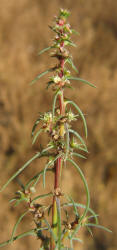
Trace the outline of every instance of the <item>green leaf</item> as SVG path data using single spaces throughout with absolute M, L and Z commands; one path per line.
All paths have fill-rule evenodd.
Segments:
M 9 179 L 3 186 L 0 191 L 0 192 L 4 190 L 12 180 L 14 180 L 16 176 L 18 176 L 30 163 L 34 160 L 38 158 L 40 158 L 44 156 L 45 156 L 45 152 L 48 151 L 48 150 L 53 148 L 53 146 L 51 146 L 43 150 L 41 151 L 43 152 L 39 152 L 35 155 L 21 167 L 14 175 L 10 178 Z
M 65 43 L 66 42 L 68 43 L 65 45 L 70 45 L 74 47 L 77 47 L 77 45 L 72 42 L 72 41 L 68 39 L 64 39 Z
M 89 209 L 90 200 L 90 196 L 88 187 L 87 182 L 85 178 L 83 173 L 78 165 L 72 160 L 68 158 L 67 161 L 70 161 L 77 170 L 79 173 L 82 180 L 84 184 L 85 189 L 87 198 L 85 211 L 84 212 L 82 216 L 80 218 L 80 222 L 83 220 L 87 213 Z
M 73 29 L 71 29 L 72 33 L 77 34 L 75 35 L 80 35 L 80 33 Z
M 87 150 L 86 144 L 85 143 L 81 136 L 75 131 L 71 129 L 69 129 L 69 132 L 75 135 L 81 142 L 86 150 Z
M 53 71 L 53 69 L 50 69 L 46 70 L 47 71 L 40 73 L 42 74 L 37 75 L 37 77 L 33 80 L 31 80 L 33 81 L 29 84 L 32 85 L 43 76 L 48 73 Z
M 53 194 L 51 192 L 49 193 L 37 196 L 36 197 L 32 199 L 31 203 L 32 203 L 36 200 L 41 198 L 50 197 L 48 196 L 53 196 Z
M 75 238 L 73 238 L 71 239 L 79 242 L 82 243 L 84 242 L 80 239 L 78 238 L 73 237 Z
M 34 186 L 38 183 L 38 182 L 40 178 L 41 175 L 43 175 L 44 170 L 41 171 L 30 179 L 25 186 L 25 191 L 29 186 L 29 184 L 30 186 L 33 181 L 34 181 L 33 187 Z M 48 150 L 53 149 L 53 146 L 51 146 L 45 149 L 41 152 L 42 156 L 48 157 L 48 154 L 45 154 Z M 48 169 L 45 171 L 54 171 L 52 169 Z
M 87 153 L 88 153 L 88 150 L 80 146 L 78 146 L 78 150 L 81 150 Z
M 74 249 L 72 239 L 70 236 L 70 243 L 71 249 Z
M 96 223 L 97 225 L 98 223 L 98 221 L 97 216 L 94 211 L 90 208 L 88 208 L 88 211 L 94 216 Z M 75 201 L 75 206 L 81 208 L 86 209 L 86 206 L 84 204 L 76 203 Z M 65 203 L 60 206 L 65 207 L 69 206 L 67 207 L 72 206 L 74 205 L 71 203 Z
M 87 226 L 86 226 L 88 231 L 93 238 L 93 234 L 91 229 Z
M 39 132 L 38 130 L 34 137 L 32 143 L 33 145 L 35 143 L 37 138 L 39 135 L 43 130 L 42 127 L 40 130 L 39 128 Z
M 16 177 L 17 176 L 29 165 L 32 161 L 40 157 L 41 157 L 41 155 L 39 151 L 36 155 L 35 155 L 28 161 L 14 174 L 13 175 L 10 179 L 9 177 L 9 179 L 3 186 L 0 191 L 0 192 L 4 190 L 12 180 L 14 180 Z
M 82 112 L 78 106 L 77 104 L 76 104 L 72 101 L 68 100 L 67 102 L 66 100 L 66 105 L 69 104 L 73 105 L 75 107 L 82 119 L 84 126 L 86 138 L 87 138 L 87 133 L 88 135 L 87 130 L 87 126 L 85 118 Z
M 78 73 L 78 71 L 71 58 L 67 58 L 66 61 L 67 62 L 71 65 L 74 70 Z
M 43 49 L 37 54 L 40 55 L 45 52 L 51 49 L 53 47 L 51 46 L 48 47 Z
M 12 243 L 13 242 L 15 233 L 19 224 L 23 218 L 29 211 L 25 211 L 19 218 L 15 225 L 14 226 L 11 237 L 10 243 Z
M 102 229 L 110 233 L 111 233 L 113 232 L 109 229 L 103 226 L 91 223 L 88 223 L 84 225 L 90 227 L 95 227 L 101 229 Z
M 77 210 L 77 206 L 75 204 L 74 199 L 73 201 L 72 197 L 68 196 L 70 201 L 72 202 L 75 215 L 78 217 L 79 217 L 78 211 Z
M 36 236 L 35 229 L 31 229 L 33 230 L 30 230 L 26 232 L 22 233 L 17 236 L 13 238 L 13 242 L 14 241 L 23 237 L 30 235 Z M 8 240 L 8 241 L 1 243 L 0 242 L 0 247 L 2 247 L 7 245 L 12 242 L 10 241 L 12 240 Z
M 74 152 L 71 153 L 73 154 L 71 155 L 76 156 L 80 158 L 87 159 L 86 157 L 78 153 Z
M 89 82 L 88 81 L 78 77 L 76 77 L 70 76 L 66 78 L 69 80 L 75 80 L 80 81 L 86 84 L 87 84 L 92 87 L 96 88 L 97 87 L 93 84 Z
M 35 135 L 34 134 L 34 132 L 41 119 L 39 117 L 35 122 L 32 129 L 31 136 Z
M 35 187 L 39 180 L 41 176 L 42 175 L 43 175 L 44 170 L 41 171 L 28 181 L 29 182 L 25 185 L 25 189 L 29 189 L 28 188 L 31 184 L 34 180 L 34 182 L 32 186 Z M 52 169 L 48 169 L 45 171 L 54 171 Z

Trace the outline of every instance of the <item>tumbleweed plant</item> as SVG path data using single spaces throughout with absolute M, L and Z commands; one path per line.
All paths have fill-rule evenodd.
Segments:
M 70 14 L 67 10 L 60 9 L 58 17 L 55 17 L 53 26 L 49 28 L 56 34 L 52 41 L 52 45 L 42 50 L 39 55 L 47 51 L 51 50 L 51 57 L 54 57 L 58 60 L 55 66 L 38 75 L 31 83 L 31 85 L 35 83 L 43 76 L 51 72 L 47 85 L 47 89 L 52 88 L 54 94 L 53 99 L 52 109 L 44 113 L 40 112 L 38 117 L 32 129 L 32 145 L 39 139 L 39 135 L 45 133 L 48 139 L 48 144 L 44 147 L 40 146 L 39 151 L 18 170 L 7 182 L 2 188 L 1 191 L 5 189 L 12 180 L 13 180 L 35 160 L 44 157 L 48 159 L 43 169 L 30 179 L 25 185 L 21 184 L 21 189 L 16 192 L 15 197 L 10 201 L 15 203 L 15 206 L 24 201 L 27 205 L 27 210 L 20 216 L 13 229 L 10 240 L 7 241 L 0 244 L 0 248 L 16 240 L 29 235 L 37 236 L 35 237 L 40 240 L 40 249 L 50 250 L 59 249 L 74 249 L 73 243 L 76 241 L 80 242 L 79 236 L 79 232 L 82 227 L 86 227 L 92 235 L 91 227 L 97 227 L 110 232 L 110 230 L 98 224 L 98 216 L 90 207 L 90 196 L 87 182 L 81 169 L 75 161 L 74 158 L 85 158 L 84 154 L 88 153 L 87 147 L 84 140 L 79 133 L 72 128 L 72 122 L 78 122 L 80 117 L 82 121 L 85 135 L 87 139 L 87 126 L 84 114 L 76 103 L 63 95 L 66 88 L 72 88 L 71 83 L 73 81 L 89 85 L 89 86 L 94 87 L 94 85 L 87 81 L 76 76 L 72 76 L 70 70 L 67 70 L 71 67 L 77 74 L 78 72 L 73 62 L 72 57 L 68 49 L 69 46 L 77 47 L 70 38 L 73 33 L 78 34 L 74 29 L 73 30 L 67 20 Z M 64 185 L 61 191 L 61 181 L 64 167 L 67 171 L 68 162 L 70 166 L 75 168 L 83 183 L 86 194 L 86 205 L 75 202 L 73 198 L 64 192 Z M 47 174 L 53 174 L 54 176 L 53 190 L 49 193 L 39 194 L 32 198 L 33 194 L 36 190 L 36 186 L 42 177 L 43 184 L 43 188 L 45 188 L 45 178 Z M 34 223 L 35 227 L 26 232 L 16 235 L 16 231 L 18 226 L 21 221 L 29 212 L 32 216 L 32 219 Z M 50 204 L 45 205 L 48 196 Z M 72 209 L 72 217 L 70 210 L 68 209 Z

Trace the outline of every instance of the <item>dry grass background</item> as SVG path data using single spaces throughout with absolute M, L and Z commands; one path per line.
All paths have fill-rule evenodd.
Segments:
M 100 223 L 112 229 L 113 235 L 100 230 L 94 230 L 94 236 L 93 240 L 85 230 L 82 234 L 84 241 L 84 245 L 76 245 L 75 249 L 86 250 L 117 250 L 117 244 L 116 226 L 117 216 L 117 157 L 117 128 L 116 130 L 117 114 L 116 110 L 117 80 L 117 0 L 74 0 L 49 0 L 22 0 L 18 1 L 14 0 L 0 0 L 0 173 L 1 185 L 26 161 L 38 150 L 38 144 L 32 148 L 30 134 L 33 123 L 37 116 L 37 112 L 48 110 L 52 101 L 52 94 L 45 90 L 46 77 L 39 81 L 33 88 L 27 84 L 33 79 L 35 75 L 50 67 L 50 58 L 45 54 L 37 58 L 38 51 L 50 44 L 52 35 L 48 27 L 52 20 L 53 15 L 57 14 L 60 7 L 69 9 L 71 13 L 70 21 L 74 28 L 80 32 L 80 37 L 74 38 L 80 47 L 72 50 L 75 62 L 79 69 L 81 76 L 97 85 L 97 90 L 76 82 L 75 90 L 66 92 L 68 97 L 74 99 L 80 106 L 84 113 L 88 113 L 87 120 L 89 133 L 88 140 L 88 146 L 90 153 L 87 161 L 79 162 L 86 175 L 91 193 L 91 205 L 100 216 Z M 24 207 L 13 208 L 8 202 L 12 197 L 15 191 L 20 189 L 15 179 L 4 192 L 0 196 L 0 242 L 9 238 L 13 226 Z M 71 178 L 72 169 L 64 172 L 64 188 L 68 191 L 68 183 L 75 200 L 81 201 L 85 202 L 85 196 L 79 179 L 74 171 Z M 3 249 L 16 250 L 39 249 L 37 240 L 29 237 L 16 241 L 12 246 L 8 245 Z M 24 173 L 20 175 L 20 179 L 25 182 L 30 176 L 38 171 L 42 167 L 42 163 L 35 161 Z M 30 218 L 26 218 L 19 228 L 19 232 L 23 231 L 33 226 Z M 51 179 L 49 176 L 47 187 L 51 189 Z M 41 136 L 40 141 L 43 145 L 45 139 Z M 39 185 L 40 193 L 42 190 L 41 184 Z M 81 123 L 77 126 L 82 129 Z

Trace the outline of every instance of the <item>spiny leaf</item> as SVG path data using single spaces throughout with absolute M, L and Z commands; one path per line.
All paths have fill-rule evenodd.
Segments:
M 37 132 L 34 137 L 32 143 L 33 144 L 34 144 L 36 140 L 39 135 L 43 130 L 42 128 L 38 131 Z
M 25 189 L 26 189 L 30 186 L 33 181 L 34 181 L 33 185 L 31 186 L 35 187 L 35 186 L 38 182 L 41 176 L 42 175 L 43 175 L 44 170 L 41 171 L 28 181 L 29 182 L 25 185 Z M 52 169 L 48 169 L 45 171 L 54 171 Z
M 88 81 L 78 77 L 76 77 L 70 76 L 66 78 L 69 80 L 75 80 L 80 81 L 86 84 L 87 84 L 92 87 L 96 88 L 97 87 L 93 84 L 89 82 Z
M 74 210 L 75 215 L 78 217 L 79 217 L 78 211 L 77 210 L 77 206 L 75 204 L 74 199 L 73 201 L 72 197 L 68 196 L 70 201 L 72 202 Z
M 71 65 L 74 70 L 78 73 L 78 71 L 71 58 L 67 58 L 66 61 L 67 62 Z
M 46 71 L 41 73 L 42 74 L 37 75 L 37 77 L 33 80 L 31 80 L 33 81 L 29 84 L 32 85 L 43 76 L 48 73 L 53 71 L 55 69 L 52 68 L 47 70 Z
M 41 151 L 43 152 L 39 152 L 35 155 L 21 167 L 14 175 L 10 178 L 9 179 L 3 186 L 0 191 L 0 192 L 4 190 L 12 180 L 14 180 L 16 176 L 18 176 L 30 163 L 34 160 L 41 157 L 45 156 L 44 153 L 50 149 L 54 147 L 52 146 L 49 147 L 45 149 Z
M 29 165 L 32 161 L 40 157 L 41 157 L 41 155 L 39 151 L 36 155 L 35 155 L 21 167 L 14 175 L 10 178 L 9 179 L 3 186 L 0 191 L 0 192 L 4 190 L 12 180 L 14 180 L 16 177 L 17 176 Z
M 91 229 L 87 226 L 86 226 L 88 231 L 93 238 L 93 234 Z
M 71 129 L 69 129 L 69 132 L 75 135 L 81 142 L 87 151 L 86 143 L 85 145 L 85 143 L 81 136 L 75 131 Z
M 22 233 L 17 236 L 13 238 L 13 242 L 14 241 L 23 237 L 30 235 L 35 235 L 36 237 L 35 229 L 31 229 L 33 230 L 30 230 L 26 232 Z M 8 240 L 8 241 L 1 243 L 0 242 L 0 247 L 2 247 L 7 245 L 12 242 L 10 241 L 12 240 Z
M 68 39 L 64 39 L 64 41 L 68 43 L 67 45 L 70 45 L 74 47 L 77 47 L 77 45 L 72 42 L 72 41 Z
M 39 117 L 35 122 L 32 129 L 31 136 L 35 135 L 34 134 L 34 132 L 41 119 Z
M 31 203 L 32 203 L 36 200 L 41 198 L 50 197 L 48 196 L 53 196 L 53 194 L 51 192 L 46 194 L 40 195 L 32 199 Z
M 37 54 L 40 55 L 45 52 L 51 49 L 53 47 L 51 46 L 48 47 L 43 49 Z
M 85 189 L 87 198 L 85 211 L 84 212 L 82 216 L 80 218 L 80 222 L 83 220 L 87 213 L 89 209 L 90 200 L 90 196 L 88 186 L 85 178 L 83 173 L 78 165 L 72 160 L 68 158 L 67 161 L 70 161 L 77 170 L 79 173 L 82 180 L 84 184 Z
M 78 153 L 74 152 L 72 152 L 72 155 L 76 156 L 80 158 L 87 159 L 86 157 Z
M 89 227 L 94 227 L 105 230 L 106 231 L 110 233 L 111 233 L 113 232 L 109 229 L 103 226 L 91 223 L 86 223 L 88 224 L 84 224 Z
M 68 100 L 67 102 L 66 100 L 66 105 L 69 104 L 73 105 L 76 109 L 80 115 L 83 121 L 85 132 L 86 137 L 87 139 L 87 134 L 88 134 L 87 130 L 87 126 L 85 118 L 82 112 L 78 106 L 78 105 L 76 104 L 72 101 Z
M 88 150 L 80 146 L 79 145 L 78 149 L 87 153 L 89 153 Z
M 75 35 L 80 35 L 80 33 L 73 29 L 71 29 L 72 33 L 77 34 Z
M 73 238 L 71 239 L 79 242 L 82 243 L 84 242 L 80 239 L 78 238 L 73 237 L 75 238 Z
M 11 237 L 10 243 L 12 243 L 13 242 L 15 233 L 19 224 L 23 218 L 29 211 L 25 211 L 19 218 L 15 225 L 14 226 Z
M 71 249 L 75 249 L 73 247 L 73 242 L 71 236 L 70 239 L 70 243 Z
M 96 223 L 97 225 L 98 223 L 98 221 L 97 216 L 94 211 L 90 208 L 88 208 L 88 211 L 94 216 Z M 81 208 L 86 209 L 86 206 L 84 204 L 76 203 L 75 201 L 75 206 Z M 66 207 L 69 206 L 67 207 L 72 206 L 74 205 L 71 203 L 66 203 L 62 204 L 62 207 Z

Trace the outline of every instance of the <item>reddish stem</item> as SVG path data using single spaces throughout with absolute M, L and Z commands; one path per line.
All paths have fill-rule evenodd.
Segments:
M 60 174 L 61 162 L 61 158 L 58 158 L 56 162 L 56 167 L 55 180 L 55 184 L 54 188 L 57 189 L 58 188 L 60 183 L 59 184 L 60 180 Z

